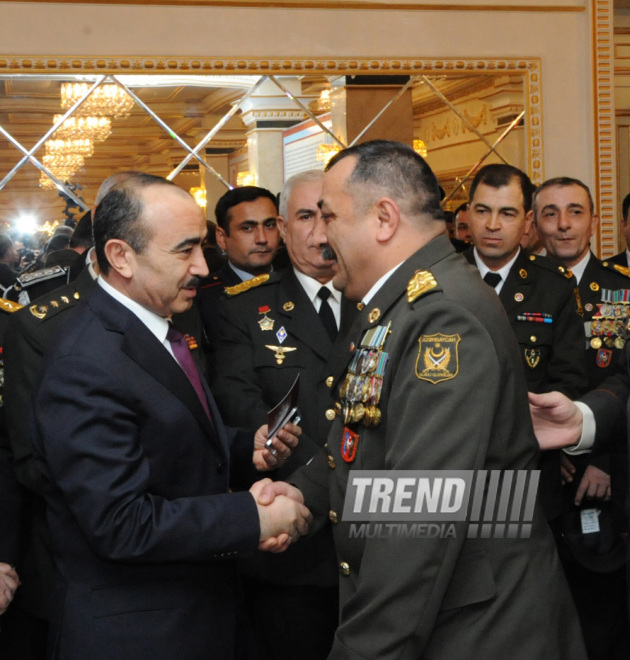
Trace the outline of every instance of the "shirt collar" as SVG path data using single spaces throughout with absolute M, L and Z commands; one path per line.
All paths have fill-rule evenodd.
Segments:
M 369 304 L 371 300 L 378 292 L 387 281 L 393 274 L 404 262 L 404 260 L 386 273 L 380 278 L 376 282 L 367 293 L 363 298 L 361 302 L 365 305 Z
M 101 276 L 99 276 L 97 282 L 105 291 L 140 319 L 139 320 L 156 336 L 160 343 L 164 345 L 169 326 L 169 320 L 149 310 L 116 289 Z
M 294 266 L 293 270 L 295 275 L 305 292 L 310 301 L 314 304 L 322 286 L 324 286 L 330 290 L 331 294 L 329 300 L 340 302 L 340 292 L 335 289 L 332 284 L 332 279 L 324 285 L 317 280 L 299 271 Z
M 591 252 L 589 251 L 577 264 L 571 267 L 571 270 L 576 279 L 578 285 L 580 281 L 591 257 Z
M 494 272 L 500 275 L 503 283 L 506 280 L 510 270 L 520 253 L 520 248 L 512 259 L 500 269 L 496 271 L 492 271 L 483 261 L 479 255 L 477 249 L 473 247 L 473 252 L 476 264 L 482 278 L 489 272 Z
M 252 274 L 236 267 L 232 262 L 228 260 L 228 263 L 231 269 L 240 277 L 242 281 L 246 281 L 254 278 L 256 276 Z M 268 272 L 271 273 L 273 269 L 271 265 Z

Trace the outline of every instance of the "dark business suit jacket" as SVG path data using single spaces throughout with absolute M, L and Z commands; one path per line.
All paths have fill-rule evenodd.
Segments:
M 126 658 L 156 660 L 214 658 L 231 658 L 236 644 L 239 591 L 235 560 L 241 553 L 256 550 L 260 532 L 255 502 L 249 492 L 229 493 L 231 468 L 251 471 L 253 435 L 226 430 L 208 390 L 211 424 L 190 382 L 172 356 L 138 318 L 99 287 L 94 287 L 87 300 L 78 305 L 64 334 L 46 358 L 42 379 L 35 394 L 34 452 L 45 479 L 48 519 L 57 569 L 52 657 L 67 660 Z
M 348 333 L 349 342 L 337 346 L 333 390 L 337 400 L 350 364 L 367 331 L 376 326 L 390 327 L 382 349 L 388 355 L 378 407 L 382 416 L 378 425 L 370 427 L 337 416 L 327 442 L 328 460 L 317 458 L 293 477 L 314 513 L 334 520 L 333 530 L 340 567 L 340 622 L 330 659 L 356 658 L 449 660 L 457 658 L 573 659 L 585 657 L 579 627 L 550 533 L 538 508 L 534 516 L 531 538 L 467 538 L 468 523 L 456 524 L 456 538 L 355 537 L 343 515 L 346 490 L 353 470 L 535 470 L 538 449 L 532 428 L 518 348 L 497 297 L 454 250 L 443 235 L 428 243 L 400 266 L 365 307 Z M 429 271 L 437 284 L 409 303 L 416 271 Z M 440 351 L 440 336 L 447 336 L 450 354 L 432 374 L 427 352 L 431 346 Z M 358 434 L 355 457 L 343 452 L 344 427 Z

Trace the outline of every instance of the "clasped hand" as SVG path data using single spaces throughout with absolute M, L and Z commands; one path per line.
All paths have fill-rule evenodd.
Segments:
M 250 490 L 256 502 L 260 524 L 260 535 L 259 550 L 275 552 L 282 552 L 288 548 L 291 543 L 295 542 L 302 536 L 307 534 L 312 522 L 312 515 L 304 503 L 302 493 L 296 488 L 285 482 L 273 482 L 269 479 L 263 479 L 253 484 Z

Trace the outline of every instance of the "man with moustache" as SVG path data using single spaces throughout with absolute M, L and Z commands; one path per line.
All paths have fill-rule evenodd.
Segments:
M 225 427 L 205 382 L 191 359 L 186 338 L 169 319 L 191 307 L 199 280 L 208 274 L 201 246 L 207 231 L 204 217 L 191 196 L 167 180 L 148 174 L 127 178 L 105 196 L 94 217 L 94 236 L 100 276 L 86 300 L 77 306 L 63 336 L 47 356 L 42 377 L 35 392 L 33 440 L 36 462 L 43 475 L 49 525 L 57 571 L 49 655 L 67 660 L 125 657 L 156 660 L 171 658 L 175 647 L 180 659 L 246 657 L 247 628 L 243 627 L 235 558 L 257 549 L 282 551 L 308 529 L 310 516 L 291 487 L 294 498 L 276 497 L 271 504 L 258 497 L 265 481 L 256 482 L 248 491 L 230 492 L 238 483 L 255 478 L 255 470 L 274 468 L 289 458 L 299 429 L 289 426 L 273 439 L 273 454 L 264 448 L 266 426 L 254 433 Z
M 628 485 L 625 440 L 626 430 L 624 426 L 615 433 L 616 440 L 608 443 L 612 448 L 597 447 L 591 452 L 580 452 L 564 458 L 567 480 L 565 487 L 565 509 L 561 521 L 562 539 L 559 544 L 560 554 L 578 610 L 590 659 L 626 658 L 630 652 L 626 595 L 625 543 L 621 535 L 626 531 L 624 504 Z M 630 299 L 630 270 L 599 259 L 590 251 L 590 241 L 599 223 L 590 191 L 585 184 L 575 178 L 559 177 L 544 182 L 534 193 L 533 206 L 538 233 L 549 255 L 571 269 L 577 280 L 582 307 L 585 333 L 582 356 L 588 376 L 589 390 L 598 387 L 607 377 L 624 371 L 622 352 L 625 344 L 628 303 Z M 597 509 L 599 530 L 583 534 L 581 520 Z M 588 547 L 596 547 L 593 552 L 584 552 Z
M 219 199 L 215 208 L 217 246 L 227 255 L 227 263 L 219 270 L 203 280 L 200 287 L 197 302 L 212 350 L 218 338 L 220 326 L 219 301 L 226 288 L 268 273 L 272 270 L 272 263 L 278 252 L 280 236 L 277 224 L 278 208 L 277 197 L 269 190 L 255 186 L 235 187 Z
M 360 301 L 361 312 L 344 341 L 336 347 L 332 387 L 336 416 L 327 443 L 327 455 L 320 456 L 292 477 L 317 515 L 332 520 L 340 572 L 340 621 L 330 658 L 428 659 L 483 658 L 585 658 L 579 629 L 549 531 L 539 509 L 535 510 L 530 538 L 483 538 L 464 522 L 454 524 L 455 537 L 411 538 L 405 535 L 356 537 L 343 516 L 344 499 L 355 470 L 379 470 L 395 478 L 397 470 L 534 470 L 537 451 L 526 402 L 526 388 L 515 343 L 497 297 L 454 251 L 445 235 L 437 181 L 425 161 L 405 144 L 375 140 L 343 150 L 328 165 L 321 199 L 322 221 L 315 228 L 315 241 L 329 244 L 339 263 L 333 282 L 351 300 Z M 365 399 L 354 396 L 366 376 L 376 384 Z
M 298 374 L 300 378 L 298 404 L 304 433 L 293 458 L 272 477 L 285 480 L 297 467 L 308 462 L 325 442 L 331 423 L 325 412 L 331 408 L 328 360 L 342 320 L 352 311 L 332 284 L 334 261 L 323 259 L 322 248 L 313 235 L 313 228 L 320 214 L 318 206 L 324 173 L 314 170 L 297 174 L 287 181 L 281 193 L 278 224 L 291 261 L 291 269 L 257 277 L 255 283 L 247 282 L 227 289 L 227 297 L 221 303 L 222 327 L 217 347 L 214 385 L 218 406 L 227 423 L 258 426 L 266 421 L 268 412 L 287 392 Z M 280 556 L 258 556 L 242 565 L 251 614 L 254 619 L 261 656 L 270 660 L 283 657 L 283 650 L 300 644 L 300 656 L 317 660 L 327 657 L 337 623 L 338 577 L 330 528 L 328 526 L 312 538 Z

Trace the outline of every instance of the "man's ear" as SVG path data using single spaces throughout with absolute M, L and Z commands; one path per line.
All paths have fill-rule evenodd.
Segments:
M 226 253 L 226 233 L 224 229 L 218 226 L 216 228 L 216 242 L 218 247 Z
M 525 219 L 525 223 L 524 230 L 523 234 L 527 234 L 530 230 L 532 225 L 534 222 L 534 213 L 533 209 L 530 209 L 526 214 Z
M 281 238 L 285 241 L 286 233 L 286 226 L 287 222 L 283 216 L 279 215 L 277 217 L 277 224 Z
M 135 271 L 136 261 L 136 254 L 129 244 L 120 239 L 110 239 L 105 245 L 104 251 L 106 258 L 110 265 L 111 269 L 115 270 L 118 274 L 126 279 L 130 279 Z
M 390 198 L 386 197 L 381 197 L 374 205 L 374 209 L 377 216 L 379 225 L 377 230 L 376 237 L 379 242 L 387 242 L 393 237 L 397 230 L 400 222 L 400 211 L 397 204 Z

